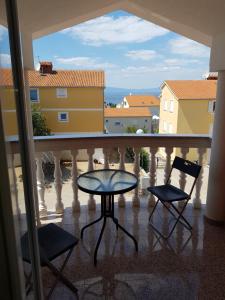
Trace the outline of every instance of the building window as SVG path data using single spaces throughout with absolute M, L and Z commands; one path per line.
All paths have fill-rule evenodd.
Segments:
M 164 100 L 163 107 L 164 111 L 167 111 L 167 102 L 168 101 Z
M 163 131 L 166 132 L 167 132 L 167 122 L 165 121 L 163 121 Z
M 59 112 L 58 115 L 58 121 L 61 122 L 68 122 L 69 120 L 69 116 L 68 112 Z
M 215 112 L 216 102 L 214 99 L 213 101 L 209 101 L 208 108 L 208 112 L 213 113 Z
M 116 126 L 122 125 L 121 124 L 121 122 L 117 121 L 113 124 Z
M 168 127 L 168 130 L 170 134 L 173 133 L 173 125 L 170 123 Z
M 57 88 L 56 90 L 56 94 L 57 98 L 67 98 L 67 88 Z
M 172 99 L 170 102 L 170 112 L 174 112 L 174 101 Z
M 35 103 L 39 102 L 39 90 L 37 89 L 30 89 L 30 100 Z

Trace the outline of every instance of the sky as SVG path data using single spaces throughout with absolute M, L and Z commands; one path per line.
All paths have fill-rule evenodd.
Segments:
M 159 87 L 165 79 L 202 79 L 203 74 L 209 71 L 209 57 L 210 49 L 207 47 L 154 24 L 123 11 L 117 11 L 106 15 L 99 17 L 50 35 L 37 39 L 33 41 L 33 46 L 35 65 L 36 67 L 39 61 L 52 61 L 55 69 L 100 69 L 105 71 L 106 81 L 106 86 L 111 87 L 143 89 Z M 6 66 L 10 64 L 10 59 L 6 49 L 3 46 L 0 50 L 0 57 L 2 65 Z M 6 35 L 2 26 L 0 26 L 0 42 L 4 40 Z

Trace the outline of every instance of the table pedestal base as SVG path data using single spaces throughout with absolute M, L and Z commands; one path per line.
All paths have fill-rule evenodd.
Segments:
M 81 239 L 83 239 L 84 230 L 98 222 L 102 220 L 103 218 L 103 223 L 102 227 L 96 246 L 94 254 L 94 265 L 98 264 L 97 263 L 97 254 L 100 243 L 102 238 L 106 223 L 106 218 L 111 218 L 115 224 L 117 230 L 120 229 L 132 239 L 135 245 L 135 248 L 137 252 L 138 250 L 138 244 L 135 238 L 123 227 L 119 224 L 118 219 L 114 217 L 114 196 L 112 195 L 102 195 L 101 198 L 101 216 L 96 220 L 88 224 L 82 228 L 81 233 Z

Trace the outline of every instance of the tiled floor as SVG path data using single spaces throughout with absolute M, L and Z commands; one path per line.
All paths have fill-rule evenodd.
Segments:
M 193 210 L 192 205 L 188 206 L 185 215 L 193 225 L 193 232 L 191 236 L 180 224 L 168 242 L 158 238 L 148 224 L 149 210 L 144 206 L 139 209 L 132 209 L 131 202 L 127 202 L 126 208 L 115 210 L 121 224 L 137 238 L 139 247 L 139 253 L 135 253 L 133 241 L 121 231 L 117 232 L 115 226 L 109 218 L 98 254 L 98 263 L 95 268 L 93 261 L 94 250 L 101 227 L 102 222 L 95 225 L 86 230 L 83 241 L 79 242 L 70 259 L 64 273 L 77 286 L 79 299 L 117 299 L 126 300 L 139 299 L 174 300 L 183 299 L 187 300 L 200 299 L 225 299 L 225 229 L 221 227 L 216 227 L 206 223 L 203 216 L 205 210 Z M 89 222 L 97 218 L 100 212 L 100 206 L 97 204 L 97 212 L 89 213 L 86 207 L 82 207 L 81 213 L 73 216 L 70 208 L 66 208 L 62 220 L 51 215 L 45 222 L 53 220 L 66 230 L 79 237 L 81 228 Z M 59 282 L 51 299 L 77 299 L 74 295 Z M 168 227 L 168 214 L 165 209 L 160 208 L 161 217 L 156 211 L 154 222 L 166 231 Z M 49 271 L 43 269 L 43 277 L 45 294 L 54 282 L 54 278 Z M 59 265 L 62 259 L 58 259 L 55 263 Z

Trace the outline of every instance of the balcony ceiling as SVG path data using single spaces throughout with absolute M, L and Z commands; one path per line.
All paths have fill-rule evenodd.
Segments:
M 34 39 L 63 29 L 68 27 L 85 21 L 89 19 L 97 17 L 114 10 L 125 10 L 147 20 L 204 44 L 211 46 L 212 37 L 224 32 L 225 24 L 225 0 L 219 0 L 210 1 L 204 0 L 166 0 L 128 0 L 124 1 L 112 0 L 105 0 L 101 1 L 97 0 L 78 1 L 72 0 L 63 1 L 59 0 L 47 0 L 43 1 L 29 0 L 20 0 L 19 3 L 21 15 L 21 19 L 26 29 L 29 29 Z M 2 14 L 3 9 L 0 8 L 0 12 L 1 24 L 5 23 L 5 18 Z

